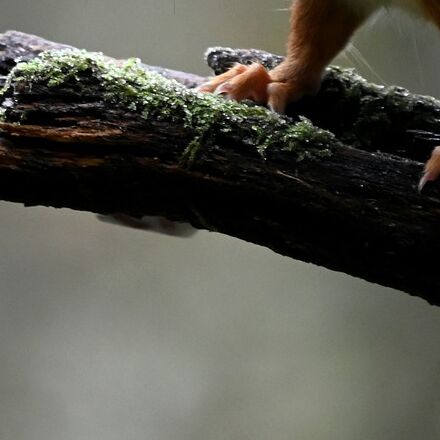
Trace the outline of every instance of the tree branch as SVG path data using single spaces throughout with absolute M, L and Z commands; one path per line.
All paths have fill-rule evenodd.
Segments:
M 436 273 L 440 248 L 440 207 L 439 184 L 432 185 L 423 196 L 415 191 L 425 159 L 439 130 L 439 103 L 432 99 L 409 94 L 401 89 L 386 89 L 370 85 L 353 73 L 334 68 L 329 71 L 319 94 L 292 107 L 289 113 L 293 119 L 278 117 L 261 108 L 228 102 L 211 96 L 202 96 L 174 83 L 163 82 L 141 70 L 157 70 L 191 88 L 204 80 L 194 75 L 125 63 L 116 63 L 84 53 L 74 53 L 75 60 L 88 63 L 65 70 L 66 55 L 54 55 L 18 67 L 9 75 L 3 94 L 3 136 L 0 140 L 0 199 L 34 205 L 65 207 L 105 214 L 121 212 L 136 216 L 159 215 L 178 221 L 187 221 L 196 227 L 220 232 L 271 248 L 278 253 L 340 271 L 420 296 L 433 304 L 440 305 L 440 280 Z M 0 36 L 0 73 L 7 76 L 15 64 L 17 54 L 31 61 L 43 50 L 60 49 L 60 45 L 23 34 L 10 32 Z M 245 52 L 214 49 L 207 57 L 217 70 L 234 60 L 264 59 L 273 65 L 281 59 L 261 52 Z M 298 113 L 307 116 L 313 123 L 298 119 Z M 61 76 L 54 74 L 61 65 Z

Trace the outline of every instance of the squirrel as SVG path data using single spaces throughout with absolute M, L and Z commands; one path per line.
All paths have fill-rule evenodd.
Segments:
M 316 93 L 319 89 L 323 72 L 332 59 L 345 47 L 354 32 L 374 13 L 380 9 L 394 7 L 403 9 L 422 17 L 440 27 L 440 0 L 294 0 L 291 9 L 291 24 L 288 38 L 286 58 L 281 64 L 269 72 L 260 64 L 255 63 L 248 66 L 237 64 L 228 71 L 216 77 L 199 87 L 199 91 L 219 94 L 238 101 L 249 99 L 268 106 L 273 112 L 284 113 L 288 103 L 296 101 L 305 95 Z M 424 172 L 419 184 L 419 191 L 429 181 L 436 180 L 440 175 L 440 147 L 436 147 L 425 167 Z

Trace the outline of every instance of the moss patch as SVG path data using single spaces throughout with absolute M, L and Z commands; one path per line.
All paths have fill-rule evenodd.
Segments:
M 223 99 L 211 94 L 203 94 L 186 88 L 174 80 L 169 80 L 154 72 L 150 72 L 143 69 L 138 59 L 130 59 L 122 63 L 110 60 L 101 54 L 87 52 L 82 50 L 46 51 L 31 61 L 18 63 L 11 72 L 3 89 L 3 93 L 13 97 L 15 91 L 19 89 L 22 94 L 24 89 L 30 90 L 37 85 L 53 88 L 61 87 L 65 84 L 74 81 L 80 86 L 85 77 L 94 79 L 100 84 L 103 99 L 111 104 L 139 114 L 146 120 L 151 118 L 181 124 L 188 130 L 191 140 L 183 155 L 183 161 L 189 164 L 195 160 L 201 148 L 208 144 L 211 138 L 218 135 L 231 135 L 238 136 L 246 143 L 254 146 L 263 157 L 273 148 L 291 152 L 299 160 L 330 155 L 331 149 L 337 146 L 338 142 L 332 133 L 315 127 L 308 119 L 301 119 L 296 122 L 276 114 L 262 107 L 252 106 Z M 7 119 L 7 110 L 3 114 L 3 118 Z

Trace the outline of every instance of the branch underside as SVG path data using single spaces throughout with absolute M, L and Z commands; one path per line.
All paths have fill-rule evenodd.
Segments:
M 56 92 L 44 88 L 19 96 L 8 97 L 7 104 L 11 119 L 2 124 L 3 136 L 0 140 L 0 199 L 27 204 L 64 207 L 105 214 L 121 212 L 135 216 L 158 215 L 174 220 L 189 222 L 197 228 L 217 231 L 267 247 L 280 254 L 327 267 L 420 296 L 433 304 L 440 305 L 440 280 L 436 275 L 440 245 L 440 194 L 438 185 L 434 184 L 421 196 L 416 188 L 426 158 L 435 144 L 432 140 L 440 130 L 438 119 L 440 108 L 438 101 L 408 94 L 400 89 L 387 90 L 372 86 L 335 68 L 329 72 L 318 96 L 304 100 L 290 109 L 292 116 L 303 113 L 317 125 L 333 132 L 342 142 L 329 157 L 298 161 L 294 155 L 280 148 L 270 150 L 264 160 L 254 147 L 240 137 L 240 128 L 230 133 L 216 132 L 197 152 L 197 156 L 190 166 L 182 163 L 182 156 L 193 137 L 183 125 L 152 118 L 145 121 L 137 113 L 102 101 L 93 88 L 89 94 L 98 98 L 84 101 L 84 90 L 73 84 Z M 14 65 L 17 54 L 30 60 L 43 50 L 60 47 L 56 44 L 24 34 L 8 32 L 0 36 L 0 74 L 6 75 Z M 262 60 L 276 65 L 281 59 L 256 51 L 249 52 L 215 49 L 207 58 L 216 71 L 234 61 Z M 190 87 L 200 84 L 203 78 L 180 72 L 166 71 L 167 75 Z M 27 114 L 27 119 L 17 124 L 21 114 Z

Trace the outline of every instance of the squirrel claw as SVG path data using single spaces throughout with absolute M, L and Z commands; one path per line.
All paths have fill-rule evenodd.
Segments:
M 201 92 L 206 92 L 213 93 L 235 101 L 250 100 L 262 105 L 266 105 L 271 111 L 282 114 L 285 113 L 286 108 L 289 103 L 296 101 L 309 91 L 310 87 L 303 87 L 296 81 L 281 81 L 272 77 L 272 72 L 270 72 L 262 65 L 258 63 L 254 63 L 250 65 L 237 64 L 225 73 L 213 78 L 206 83 L 201 85 L 197 90 Z
M 418 191 L 421 192 L 426 184 L 428 182 L 437 180 L 440 176 L 440 145 L 433 150 L 430 158 L 425 165 L 423 175 L 420 180 L 418 186 Z

